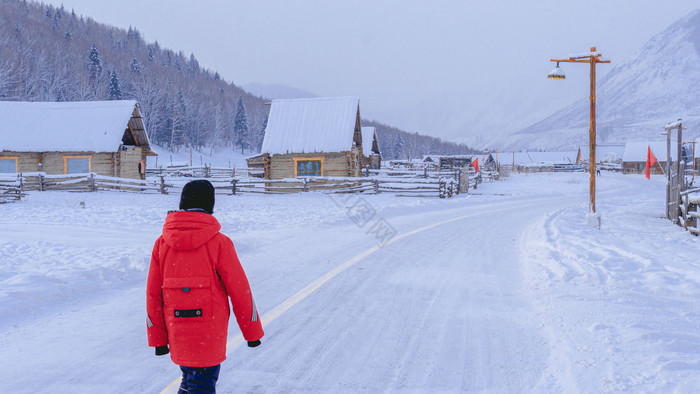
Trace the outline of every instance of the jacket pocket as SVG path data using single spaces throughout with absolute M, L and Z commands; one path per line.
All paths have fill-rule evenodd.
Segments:
M 211 321 L 213 316 L 211 280 L 207 277 L 193 277 L 191 278 L 165 278 L 163 284 L 164 306 L 164 312 L 167 319 L 175 323 L 180 322 L 198 322 Z

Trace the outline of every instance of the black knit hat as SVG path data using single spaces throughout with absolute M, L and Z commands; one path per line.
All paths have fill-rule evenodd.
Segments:
M 212 215 L 215 202 L 215 190 L 212 184 L 206 180 L 195 180 L 187 183 L 183 188 L 180 200 L 179 209 L 184 210 L 196 208 L 202 209 Z

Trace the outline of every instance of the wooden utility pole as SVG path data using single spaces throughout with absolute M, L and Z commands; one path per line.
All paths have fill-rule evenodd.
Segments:
M 610 60 L 601 60 L 602 54 L 596 52 L 596 47 L 591 47 L 589 53 L 577 54 L 571 55 L 566 59 L 549 59 L 553 62 L 557 62 L 557 70 L 559 62 L 568 63 L 590 63 L 590 117 L 589 140 L 589 172 L 590 176 L 589 193 L 589 213 L 596 213 L 595 197 L 596 185 L 595 181 L 596 171 L 596 65 L 599 63 L 610 63 Z M 553 72 L 548 76 L 553 79 L 565 79 L 563 72 Z

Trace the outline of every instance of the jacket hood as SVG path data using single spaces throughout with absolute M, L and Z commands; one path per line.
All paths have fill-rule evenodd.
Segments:
M 213 237 L 220 232 L 221 226 L 217 219 L 213 216 L 209 214 L 201 212 L 181 211 L 176 211 L 167 215 L 163 230 L 162 235 L 166 244 L 175 250 L 193 250 L 198 248 L 203 245 Z

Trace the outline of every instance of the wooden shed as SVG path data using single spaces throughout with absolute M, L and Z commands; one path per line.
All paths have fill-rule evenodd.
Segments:
M 376 127 L 362 127 L 362 138 L 363 168 L 377 169 L 381 169 L 381 155 L 376 134 Z
M 650 171 L 651 174 L 662 174 L 667 173 L 667 141 L 663 140 L 658 141 L 632 142 L 628 142 L 625 146 L 623 157 L 623 173 L 630 174 L 643 174 L 645 171 L 648 148 L 650 147 L 653 154 L 658 160 L 657 164 L 653 165 Z M 677 149 L 673 146 L 671 152 L 671 161 L 677 161 Z
M 20 173 L 43 172 L 47 174 L 94 173 L 102 175 L 128 178 L 145 179 L 146 157 L 157 155 L 151 150 L 137 102 L 129 100 L 113 101 L 73 102 L 0 102 L 0 173 Z
M 338 176 L 347 177 L 359 176 L 362 165 L 362 136 L 360 122 L 359 99 L 355 97 L 338 97 L 333 98 L 284 99 L 272 101 L 268 120 L 262 145 L 261 154 L 247 159 L 249 169 L 257 169 L 261 176 L 267 179 L 280 179 L 307 176 Z
M 443 156 L 439 157 L 439 167 L 441 171 L 448 171 L 467 167 L 471 164 L 472 160 L 472 156 L 466 156 L 458 155 L 456 156 Z

